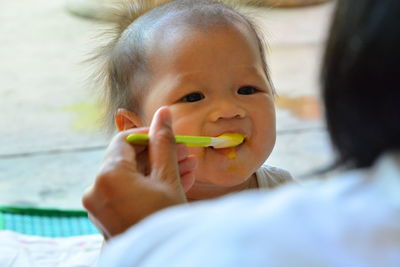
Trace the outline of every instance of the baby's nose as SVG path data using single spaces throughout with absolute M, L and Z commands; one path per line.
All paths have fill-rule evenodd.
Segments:
M 224 102 L 215 103 L 215 105 L 211 114 L 210 118 L 212 121 L 216 121 L 222 119 L 238 119 L 243 118 L 247 115 L 245 109 L 238 104 L 231 101 L 222 101 Z

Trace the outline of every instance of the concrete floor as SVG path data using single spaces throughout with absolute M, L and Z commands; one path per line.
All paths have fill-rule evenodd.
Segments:
M 24 205 L 67 208 L 81 208 L 80 197 L 83 191 L 92 181 L 101 161 L 107 140 L 99 125 L 95 89 L 86 82 L 89 72 L 87 67 L 81 62 L 96 45 L 92 38 L 104 27 L 102 23 L 73 16 L 66 11 L 64 0 L 20 0 L 16 1 L 3 1 L 0 11 L 0 85 L 0 205 Z M 267 163 L 287 169 L 296 177 L 326 165 L 333 159 L 323 122 L 318 97 L 318 71 L 329 20 L 334 4 L 329 3 L 306 8 L 286 9 L 251 8 L 247 9 L 259 24 L 270 46 L 268 61 L 279 96 L 277 100 L 277 119 L 278 137 L 275 149 Z

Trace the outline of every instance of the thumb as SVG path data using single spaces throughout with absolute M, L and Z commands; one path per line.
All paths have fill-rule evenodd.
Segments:
M 155 114 L 152 121 L 149 132 L 149 151 L 151 166 L 151 178 L 164 181 L 181 189 L 179 175 L 179 170 L 177 158 L 176 145 L 171 123 L 171 115 L 169 109 L 166 107 L 160 107 Z

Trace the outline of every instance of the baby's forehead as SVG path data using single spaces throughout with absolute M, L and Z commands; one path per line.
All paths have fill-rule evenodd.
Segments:
M 249 21 L 239 13 L 226 7 L 217 11 L 211 10 L 212 6 L 205 5 L 201 8 L 187 8 L 168 9 L 156 8 L 141 16 L 128 27 L 121 36 L 120 41 L 125 44 L 131 43 L 133 38 L 135 41 L 139 41 L 144 45 L 149 46 L 152 42 L 157 41 L 163 37 L 173 35 L 179 32 L 180 34 L 185 33 L 190 34 L 191 31 L 197 31 L 208 32 L 216 29 L 236 27 L 240 26 L 243 30 L 255 35 L 255 31 Z
M 192 57 L 194 53 L 206 55 L 211 53 L 217 58 L 219 53 L 226 51 L 230 51 L 234 54 L 237 54 L 239 48 L 242 55 L 259 58 L 260 56 L 259 49 L 256 36 L 241 25 L 229 24 L 225 25 L 219 25 L 207 30 L 200 29 L 182 25 L 167 27 L 158 30 L 149 41 L 147 49 L 148 53 L 148 58 L 154 58 L 155 60 L 160 53 L 169 53 L 170 57 L 174 57 L 175 54 L 179 52 L 186 51 L 187 57 Z
M 178 51 L 185 48 L 190 53 L 199 53 L 198 44 L 207 44 L 208 47 L 212 43 L 212 47 L 218 47 L 215 51 L 216 54 L 220 51 L 218 49 L 231 50 L 237 47 L 237 43 L 244 42 L 248 43 L 248 47 L 242 47 L 242 50 L 252 49 L 249 54 L 256 54 L 256 57 L 260 57 L 259 47 L 256 34 L 250 30 L 248 26 L 241 21 L 221 21 L 220 23 L 208 24 L 204 24 L 190 23 L 192 18 L 187 17 L 176 19 L 171 17 L 158 26 L 147 40 L 146 44 L 147 58 L 154 57 L 165 49 L 168 52 Z M 192 45 L 197 48 L 187 49 Z
M 257 45 L 256 38 L 248 33 L 243 27 L 237 27 L 233 25 L 227 26 L 220 26 L 207 31 L 200 30 L 179 26 L 174 29 L 170 27 L 166 27 L 167 30 L 161 29 L 154 37 L 148 50 L 148 65 L 150 72 L 156 75 L 162 75 L 166 73 L 181 77 L 180 83 L 206 81 L 210 77 L 217 75 L 225 75 L 225 77 L 235 76 L 238 78 L 246 76 L 256 73 L 263 69 L 262 59 Z M 263 76 L 261 72 L 259 76 Z

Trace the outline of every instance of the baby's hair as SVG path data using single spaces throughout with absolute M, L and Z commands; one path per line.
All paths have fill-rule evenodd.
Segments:
M 146 45 L 151 39 L 152 30 L 156 29 L 158 23 L 172 14 L 179 15 L 189 27 L 202 30 L 206 30 L 210 27 L 222 25 L 230 25 L 234 22 L 239 22 L 245 25 L 256 37 L 265 74 L 271 86 L 272 85 L 265 59 L 265 43 L 261 35 L 253 22 L 234 8 L 240 4 L 240 0 L 131 0 L 125 2 L 115 9 L 115 24 L 110 32 L 112 38 L 106 45 L 101 47 L 90 60 L 95 62 L 99 68 L 95 73 L 95 80 L 100 88 L 105 107 L 104 122 L 109 130 L 114 130 L 114 116 L 119 108 L 124 108 L 141 115 L 141 104 L 146 88 L 146 81 L 151 72 L 147 63 L 147 56 Z M 257 4 L 260 0 L 247 0 L 248 3 Z

